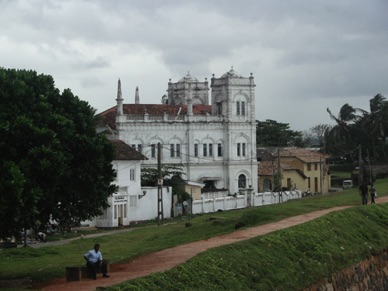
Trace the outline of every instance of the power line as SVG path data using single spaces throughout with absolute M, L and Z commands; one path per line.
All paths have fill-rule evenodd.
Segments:
M 204 156 L 196 156 L 188 153 L 180 152 L 180 156 L 178 158 L 183 156 L 184 157 L 188 157 L 192 158 L 199 159 L 199 162 L 203 161 L 208 162 L 214 162 L 214 155 L 206 157 Z M 256 156 L 250 158 L 248 157 L 241 159 L 235 160 L 238 161 L 242 161 L 242 162 L 246 161 L 250 161 L 255 160 L 256 162 Z M 149 145 L 142 145 L 142 149 L 145 148 L 150 148 L 156 144 L 151 144 Z M 162 149 L 169 151 L 171 150 L 169 147 L 165 146 L 162 145 Z M 219 157 L 223 157 L 223 155 L 221 156 L 216 156 Z M 169 157 L 172 158 L 177 158 L 175 157 Z M 219 160 L 222 161 L 222 159 Z M 183 145 L 185 145 L 184 143 Z

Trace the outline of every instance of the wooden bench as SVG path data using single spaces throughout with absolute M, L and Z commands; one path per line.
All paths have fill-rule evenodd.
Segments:
M 66 280 L 67 282 L 74 281 L 79 281 L 83 279 L 81 278 L 92 278 L 92 274 L 86 266 L 87 265 L 82 265 L 84 266 L 67 266 L 66 269 Z M 107 267 L 107 271 L 109 274 L 110 269 L 110 265 L 108 260 L 103 260 L 103 263 L 105 263 Z M 101 273 L 100 267 L 97 271 L 98 274 Z
M 82 277 L 81 274 L 81 267 L 77 266 L 67 266 L 66 269 L 66 280 L 67 282 L 74 281 L 80 281 Z
M 82 278 L 92 278 L 93 276 L 89 269 L 88 269 L 86 265 L 85 265 L 81 267 L 81 274 Z M 108 274 L 110 270 L 110 268 L 109 261 L 103 259 L 102 264 L 106 264 L 107 272 Z M 101 274 L 101 268 L 98 268 L 97 270 L 97 274 Z

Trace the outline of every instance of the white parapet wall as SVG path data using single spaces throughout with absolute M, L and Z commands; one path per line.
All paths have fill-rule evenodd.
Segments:
M 133 204 L 129 206 L 128 223 L 139 221 L 143 221 L 148 220 L 157 219 L 158 215 L 158 187 L 142 187 L 141 195 L 132 200 Z M 172 187 L 162 187 L 163 218 L 171 218 L 172 196 Z
M 248 207 L 254 207 L 273 204 L 276 204 L 288 201 L 288 200 L 297 199 L 302 197 L 302 191 L 298 190 L 292 191 L 274 192 L 252 193 L 248 193 L 244 195 L 238 195 L 221 197 L 217 198 L 209 199 L 193 200 L 193 214 L 208 213 L 245 208 Z
M 117 227 L 121 225 L 125 226 L 135 222 L 157 219 L 159 214 L 158 203 L 158 187 L 142 187 L 141 190 L 134 191 L 128 190 L 128 193 L 124 194 L 116 194 L 109 198 L 108 201 L 111 207 L 106 210 L 103 216 L 98 217 L 92 221 L 87 221 L 83 222 L 84 226 L 86 224 L 90 226 L 103 227 Z M 167 219 L 171 217 L 172 199 L 172 188 L 164 186 L 162 189 L 162 202 L 161 204 L 163 209 L 160 209 L 163 214 L 163 218 Z

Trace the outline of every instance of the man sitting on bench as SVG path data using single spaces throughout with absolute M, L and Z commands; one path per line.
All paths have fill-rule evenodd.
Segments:
M 100 251 L 99 252 L 100 246 L 99 244 L 95 244 L 93 249 L 88 251 L 84 256 L 88 270 L 92 273 L 93 279 L 96 279 L 96 274 L 99 269 L 103 273 L 103 277 L 110 277 L 107 273 L 107 266 L 106 262 L 102 260 L 102 255 Z

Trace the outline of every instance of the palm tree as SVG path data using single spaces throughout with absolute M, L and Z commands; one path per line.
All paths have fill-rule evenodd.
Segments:
M 370 100 L 370 117 L 371 123 L 373 126 L 372 128 L 375 133 L 381 137 L 385 137 L 385 128 L 388 124 L 388 120 L 385 118 L 384 120 L 384 113 L 387 114 L 387 110 L 388 102 L 386 101 L 384 96 L 378 93 L 375 97 Z
M 331 141 L 331 144 L 327 144 L 327 150 L 335 154 L 343 154 L 351 152 L 357 145 L 357 141 L 356 137 L 359 133 L 359 129 L 355 126 L 356 122 L 360 120 L 360 116 L 356 113 L 360 110 L 355 108 L 346 103 L 341 108 L 337 116 L 334 115 L 328 107 L 327 110 L 330 116 L 336 123 L 328 132 L 326 139 Z
M 388 102 L 382 94 L 378 94 L 371 99 L 370 100 L 370 113 L 365 112 L 360 124 L 364 128 L 365 136 L 367 138 L 367 142 L 366 142 L 372 151 L 372 156 L 375 161 L 386 161 L 385 146 L 385 141 L 386 137 L 385 132 L 387 132 L 388 124 Z

